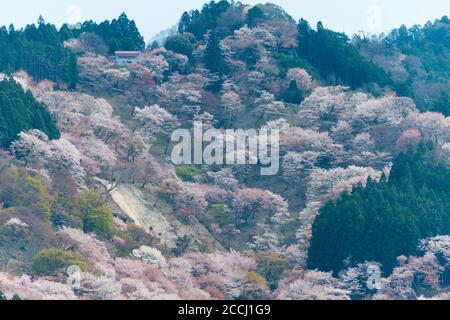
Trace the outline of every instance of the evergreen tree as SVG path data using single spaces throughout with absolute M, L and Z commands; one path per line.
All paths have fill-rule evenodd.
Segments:
M 264 11 L 263 13 L 262 9 L 257 6 L 253 6 L 248 12 L 247 17 L 247 23 L 250 28 L 256 27 L 256 26 L 258 23 L 259 22 L 265 18 Z
M 189 26 L 191 22 L 191 17 L 188 12 L 184 12 L 180 20 L 180 22 L 178 26 L 178 31 L 181 35 L 189 30 Z
M 213 73 L 217 74 L 222 75 L 227 73 L 227 68 L 223 54 L 222 50 L 220 47 L 220 40 L 218 36 L 213 32 L 210 35 L 205 52 L 204 62 L 206 67 Z
M 4 148 L 8 148 L 13 141 L 17 138 L 20 132 L 32 129 L 38 129 L 47 134 L 50 139 L 57 139 L 60 135 L 59 131 L 51 115 L 44 104 L 37 102 L 29 91 L 25 93 L 21 86 L 14 81 L 8 79 L 0 82 L 0 147 Z
M 442 113 L 443 114 L 448 117 L 449 115 L 450 117 L 450 103 L 449 94 L 446 92 L 442 92 L 438 101 L 435 102 L 434 106 L 433 111 Z
M 402 154 L 396 159 L 388 182 L 385 178 L 378 183 L 369 179 L 366 187 L 356 186 L 351 194 L 344 194 L 338 201 L 328 203 L 322 208 L 313 228 L 313 236 L 309 256 L 308 267 L 337 273 L 344 268 L 344 260 L 348 260 L 354 264 L 367 261 L 381 262 L 384 272 L 389 273 L 396 264 L 396 258 L 402 255 L 416 255 L 420 239 L 441 235 L 450 235 L 450 186 L 448 182 L 450 178 L 450 170 L 443 166 L 430 164 L 426 159 L 427 148 L 421 145 L 417 153 Z
M 232 34 L 234 30 L 239 29 L 242 25 L 235 25 L 222 30 L 216 30 L 219 18 L 231 7 L 243 7 L 242 3 L 223 0 L 219 1 L 214 1 L 204 4 L 201 10 L 193 10 L 190 14 L 186 12 L 182 15 L 178 28 L 180 33 L 188 32 L 193 34 L 197 40 L 202 40 L 209 31 L 217 32 L 217 35 L 222 38 L 228 34 Z
M 303 100 L 304 99 L 303 94 L 298 88 L 297 84 L 295 80 L 292 80 L 289 87 L 282 95 L 281 98 L 284 102 L 295 104 L 300 104 Z
M 118 18 L 111 21 L 104 21 L 99 24 L 91 20 L 83 23 L 79 29 L 72 30 L 68 30 L 67 26 L 63 26 L 60 31 L 61 37 L 65 40 L 72 37 L 81 37 L 81 35 L 87 32 L 98 34 L 109 48 L 109 53 L 112 54 L 118 50 L 132 51 L 145 49 L 145 42 L 143 37 L 139 31 L 134 20 L 130 20 L 126 14 L 122 13 Z
M 2 53 L 0 56 L 0 71 L 8 73 L 23 69 L 35 79 L 38 80 L 48 79 L 57 83 L 65 82 L 70 88 L 75 88 L 77 79 L 76 57 L 71 54 L 69 50 L 64 47 L 63 40 L 54 25 L 45 23 L 44 19 L 40 17 L 36 26 L 35 24 L 27 25 L 24 29 L 16 30 L 12 24 L 7 30 L 5 26 L 0 28 L 0 49 Z
M 306 20 L 300 19 L 298 26 L 298 45 L 297 49 L 298 55 L 318 70 L 322 78 L 333 84 L 343 84 L 348 85 L 353 88 L 359 88 L 367 85 L 371 83 L 376 83 L 383 87 L 394 84 L 389 75 L 385 73 L 383 69 L 362 57 L 354 46 L 350 43 L 350 39 L 345 34 L 334 32 L 325 28 L 320 21 L 317 25 L 317 31 L 311 28 Z
M 172 36 L 167 38 L 165 44 L 165 48 L 174 52 L 185 55 L 186 56 L 190 59 L 192 59 L 193 53 L 193 45 L 188 39 L 181 35 L 175 35 L 177 36 Z

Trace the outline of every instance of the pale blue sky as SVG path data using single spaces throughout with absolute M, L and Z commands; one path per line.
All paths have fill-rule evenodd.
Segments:
M 8 25 L 12 23 L 21 27 L 31 22 L 35 22 L 41 13 L 48 22 L 59 25 L 79 19 L 84 20 L 92 19 L 98 21 L 115 18 L 124 11 L 137 22 L 139 28 L 147 41 L 155 34 L 174 25 L 184 11 L 201 7 L 206 0 L 61 0 L 0 0 L 0 25 Z M 272 2 L 282 6 L 290 14 L 296 19 L 305 18 L 314 25 L 320 19 L 326 27 L 351 34 L 361 30 L 377 33 L 384 32 L 402 24 L 409 26 L 417 23 L 422 24 L 429 20 L 433 20 L 444 15 L 450 15 L 450 0 L 304 0 L 273 0 Z M 255 4 L 263 1 L 246 0 L 242 3 Z

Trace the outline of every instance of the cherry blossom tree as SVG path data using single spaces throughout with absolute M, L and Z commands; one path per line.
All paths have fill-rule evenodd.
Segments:
M 308 74 L 306 70 L 299 68 L 292 68 L 294 69 L 289 69 L 286 77 L 289 82 L 294 81 L 297 85 L 298 89 L 302 91 L 303 92 L 307 92 L 311 90 L 312 88 L 312 77 Z
M 183 216 L 187 216 L 188 218 L 192 218 L 196 215 L 202 215 L 206 210 L 208 206 L 208 203 L 202 190 L 194 187 L 194 185 L 184 183 L 177 179 L 166 179 L 161 184 L 161 191 L 169 197 L 173 201 L 175 205 L 179 215 Z
M 355 151 L 360 153 L 366 151 L 370 151 L 374 150 L 375 146 L 375 144 L 370 134 L 368 133 L 362 133 L 355 136 L 352 142 L 352 147 Z
M 148 107 L 147 106 L 142 109 L 136 108 L 134 118 L 138 123 L 140 127 L 139 131 L 143 137 L 150 141 L 151 141 L 158 137 L 163 137 L 167 145 L 171 135 L 173 131 L 176 127 L 178 125 L 176 117 L 172 115 L 168 112 L 157 105 L 152 106 Z
M 222 106 L 226 112 L 231 114 L 231 115 L 241 111 L 245 109 L 244 105 L 243 105 L 239 95 L 236 92 L 232 91 L 226 91 L 222 94 L 221 103 Z
M 310 171 L 315 167 L 320 154 L 316 152 L 308 151 L 303 153 L 289 152 L 284 156 L 282 166 L 283 174 L 283 178 L 286 182 L 291 183 L 300 183 L 309 176 Z
M 336 125 L 332 128 L 332 132 L 331 136 L 332 136 L 334 140 L 342 144 L 346 144 L 351 140 L 352 136 L 353 130 L 349 122 L 341 120 L 339 120 Z
M 236 219 L 236 223 L 248 222 L 251 219 L 255 219 L 257 214 L 266 213 L 269 219 L 279 223 L 286 222 L 289 216 L 288 205 L 286 201 L 280 196 L 266 190 L 256 189 L 241 189 L 236 191 L 235 190 L 233 204 L 232 206 L 235 214 L 237 214 Z
M 450 255 L 450 238 L 447 236 L 440 236 L 423 240 L 420 245 L 419 248 L 423 255 L 419 257 L 399 257 L 399 261 L 400 265 L 394 269 L 391 275 L 387 278 L 382 279 L 381 289 L 375 297 L 377 299 L 391 299 L 402 300 L 417 299 L 431 289 L 437 291 L 439 290 L 442 280 L 445 279 L 449 269 Z
M 264 119 L 271 118 L 275 115 L 275 116 L 285 111 L 285 103 L 276 100 L 274 95 L 266 91 L 262 91 L 259 98 L 255 98 L 255 102 L 257 109 L 253 112 L 259 117 Z
M 26 161 L 26 165 L 29 165 L 37 169 L 44 169 L 53 170 L 66 169 L 71 172 L 75 180 L 80 184 L 84 184 L 84 179 L 86 174 L 85 170 L 82 166 L 82 162 L 83 156 L 75 146 L 66 139 L 63 138 L 58 140 L 49 141 L 47 136 L 43 133 L 37 130 L 33 130 L 27 133 L 21 132 L 19 140 L 12 144 L 11 149 L 16 158 Z
M 371 168 L 367 168 L 351 166 L 346 169 L 342 168 L 338 168 L 329 170 L 319 169 L 321 168 L 315 169 L 311 172 L 311 176 L 307 192 L 308 201 L 326 200 L 333 199 L 340 196 L 341 193 L 345 191 L 351 191 L 352 187 L 360 183 L 365 183 L 369 177 L 376 180 L 381 177 L 381 172 L 375 170 Z
M 409 129 L 405 131 L 404 131 L 399 138 L 396 143 L 396 151 L 399 152 L 407 152 L 410 148 L 415 149 L 419 144 L 422 140 L 422 136 L 421 132 L 417 129 Z
M 8 274 L 0 273 L 0 287 L 7 298 L 12 299 L 16 294 L 23 300 L 76 300 L 77 297 L 73 291 L 66 284 L 50 281 L 43 279 L 33 279 L 31 276 L 25 275 L 18 277 Z
M 125 88 L 131 74 L 126 68 L 116 68 L 112 61 L 103 56 L 90 54 L 86 54 L 78 59 L 78 65 L 80 70 L 79 75 L 80 79 L 88 84 L 95 90 L 109 90 L 112 88 Z
M 337 288 L 338 281 L 331 274 L 314 271 L 307 271 L 296 280 L 286 284 L 278 290 L 277 299 L 284 300 L 349 300 L 348 291 Z
M 158 83 L 161 83 L 164 78 L 165 73 L 171 68 L 165 57 L 161 54 L 155 54 L 155 52 L 145 52 L 136 59 L 136 64 L 142 65 L 142 66 L 146 67 L 149 72 L 154 76 Z

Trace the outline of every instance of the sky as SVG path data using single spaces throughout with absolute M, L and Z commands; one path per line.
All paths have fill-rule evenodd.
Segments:
M 13 22 L 16 27 L 21 27 L 31 22 L 36 22 L 41 13 L 47 22 L 54 23 L 59 26 L 66 22 L 71 23 L 88 20 L 101 21 L 118 17 L 122 12 L 126 12 L 129 17 L 135 20 L 147 42 L 156 34 L 175 25 L 183 12 L 202 7 L 205 0 L 65 0 L 0 0 L 0 25 L 8 25 Z M 353 34 L 359 31 L 364 31 L 368 33 L 379 33 L 388 31 L 403 24 L 410 26 L 423 23 L 450 14 L 450 0 L 301 0 L 272 0 L 271 2 L 281 6 L 292 16 L 296 19 L 305 18 L 314 26 L 320 20 L 328 28 L 349 34 Z M 267 1 L 247 0 L 242 2 L 248 4 L 255 4 Z

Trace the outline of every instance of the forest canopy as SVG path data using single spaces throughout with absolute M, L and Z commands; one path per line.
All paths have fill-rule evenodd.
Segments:
M 77 63 L 75 55 L 65 48 L 59 32 L 54 24 L 45 23 L 44 19 L 40 17 L 37 25 L 31 24 L 22 29 L 17 30 L 12 24 L 7 28 L 4 26 L 0 28 L 0 72 L 11 73 L 21 69 L 26 71 L 37 81 L 47 79 L 56 82 L 65 82 L 69 88 L 73 89 L 77 82 Z
M 0 82 L 0 146 L 7 149 L 13 141 L 17 139 L 20 132 L 32 129 L 37 129 L 47 134 L 50 139 L 57 139 L 60 135 L 59 131 L 50 113 L 45 105 L 36 101 L 30 91 L 25 92 L 20 85 L 13 80 L 8 79 Z
M 316 68 L 325 79 L 334 79 L 335 84 L 343 84 L 351 86 L 353 88 L 360 88 L 368 85 L 371 83 L 377 83 L 382 87 L 393 84 L 389 75 L 380 67 L 368 60 L 362 57 L 354 46 L 350 43 L 350 39 L 344 33 L 339 33 L 326 29 L 321 22 L 318 23 L 317 30 L 312 29 L 306 20 L 301 19 L 298 25 L 298 54 Z
M 130 20 L 124 12 L 118 18 L 111 21 L 106 20 L 100 23 L 99 24 L 91 20 L 85 22 L 75 29 L 67 25 L 63 26 L 60 31 L 62 37 L 66 40 L 73 38 L 78 38 L 85 33 L 93 33 L 99 36 L 104 42 L 108 48 L 110 54 L 111 54 L 118 50 L 124 50 L 128 51 L 141 50 L 145 50 L 145 42 L 143 37 L 139 31 L 134 20 Z
M 344 260 L 353 263 L 359 263 L 367 261 L 380 262 L 384 271 L 389 274 L 395 265 L 397 257 L 417 254 L 417 248 L 421 239 L 450 233 L 450 186 L 448 182 L 450 178 L 450 170 L 445 166 L 429 164 L 426 160 L 425 149 L 423 145 L 417 153 L 401 154 L 395 161 L 389 180 L 384 177 L 378 182 L 369 180 L 366 188 L 359 186 L 355 188 L 351 194 L 345 194 L 336 202 L 331 202 L 322 208 L 313 228 L 313 235 L 308 264 L 311 269 L 315 269 L 338 272 L 346 267 Z

